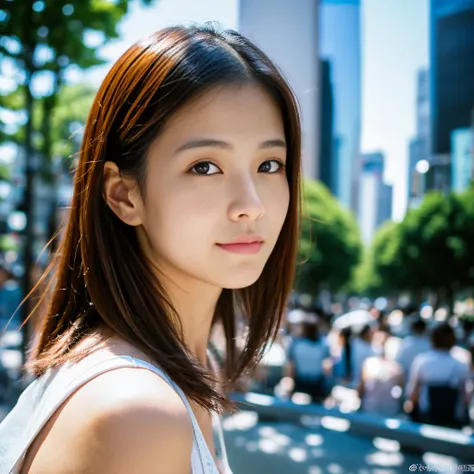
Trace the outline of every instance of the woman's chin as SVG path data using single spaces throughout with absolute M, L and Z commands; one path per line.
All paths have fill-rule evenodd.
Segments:
M 246 288 L 254 284 L 259 278 L 261 274 L 261 270 L 259 273 L 253 272 L 250 276 L 250 274 L 243 275 L 238 275 L 234 274 L 232 277 L 224 279 L 223 286 L 226 289 L 241 289 Z

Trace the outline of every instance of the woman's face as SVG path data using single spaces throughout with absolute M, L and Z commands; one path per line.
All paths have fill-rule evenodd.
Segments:
M 289 204 L 289 188 L 285 172 L 286 154 L 285 137 L 281 113 L 268 94 L 256 85 L 216 87 L 185 106 L 173 116 L 160 136 L 151 147 L 148 153 L 145 198 L 141 213 L 142 225 L 138 227 L 139 240 L 146 253 L 165 275 L 177 283 L 186 285 L 186 280 L 195 280 L 221 288 L 241 288 L 253 284 L 259 277 L 275 245 L 286 216 Z M 235 242 L 247 242 L 247 244 L 226 245 Z

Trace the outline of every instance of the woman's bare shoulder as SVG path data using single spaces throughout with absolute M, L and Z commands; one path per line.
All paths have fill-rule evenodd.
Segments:
M 193 438 L 193 430 L 189 415 L 180 396 L 160 377 L 149 370 L 134 368 L 121 368 L 100 375 L 76 391 L 65 403 L 50 421 L 37 440 L 38 448 L 30 462 L 29 474 L 55 474 L 71 472 L 92 473 L 127 473 L 136 472 L 157 474 L 162 473 L 189 473 Z

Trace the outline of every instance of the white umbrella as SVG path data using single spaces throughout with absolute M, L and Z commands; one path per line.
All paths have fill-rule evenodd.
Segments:
M 307 316 L 305 311 L 304 311 L 300 309 L 294 309 L 289 312 L 287 317 L 287 321 L 292 324 L 299 324 L 305 321 Z
M 348 327 L 357 326 L 362 326 L 366 324 L 373 324 L 375 321 L 375 317 L 369 311 L 363 310 L 355 310 L 340 316 L 334 321 L 333 327 L 338 330 L 342 330 Z

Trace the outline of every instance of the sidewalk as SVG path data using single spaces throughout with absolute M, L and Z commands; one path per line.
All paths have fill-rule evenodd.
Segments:
M 337 426 L 332 429 L 314 425 L 308 427 L 284 422 L 272 423 L 259 423 L 254 412 L 243 412 L 227 418 L 224 422 L 225 436 L 229 460 L 234 474 L 321 474 L 325 473 L 336 474 L 385 474 L 408 473 L 411 465 L 428 464 L 420 456 L 401 452 L 397 442 L 379 439 L 371 440 L 336 430 Z
M 399 419 L 390 419 L 378 415 L 354 412 L 347 413 L 334 409 L 329 409 L 317 404 L 298 404 L 273 397 L 254 393 L 240 394 L 234 393 L 232 397 L 239 404 L 241 409 L 256 412 L 265 419 L 269 418 L 275 421 L 298 424 L 302 419 L 326 420 L 334 420 L 338 423 L 347 427 L 344 431 L 350 431 L 353 436 L 369 439 L 380 438 L 389 439 L 397 442 L 405 448 L 418 450 L 422 447 L 424 451 L 436 453 L 465 461 L 474 462 L 474 436 L 470 430 L 463 431 L 415 423 Z

